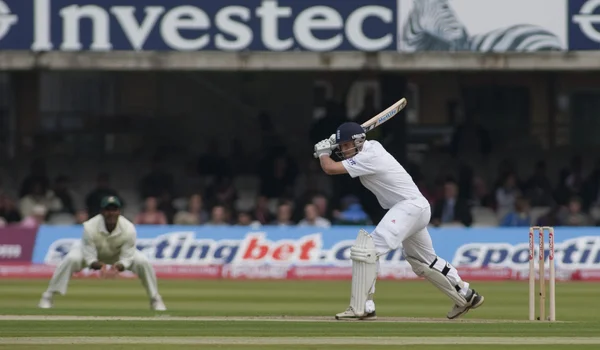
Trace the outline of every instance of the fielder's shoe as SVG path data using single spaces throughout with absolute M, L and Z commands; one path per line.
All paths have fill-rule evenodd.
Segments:
M 454 305 L 452 309 L 448 312 L 447 317 L 449 319 L 454 319 L 459 317 L 467 313 L 471 309 L 475 309 L 483 304 L 484 300 L 484 297 L 476 292 L 474 289 L 471 289 L 469 294 L 467 298 L 467 305 L 463 306 Z
M 165 305 L 163 302 L 161 297 L 159 295 L 151 300 L 151 309 L 155 311 L 165 311 L 167 310 Z
M 337 319 L 335 320 L 375 320 L 377 319 L 376 312 L 374 311 L 361 316 L 356 315 L 352 307 L 350 305 L 344 312 L 336 314 L 335 318 Z
M 52 294 L 46 292 L 44 293 L 43 293 L 42 297 L 39 302 L 38 307 L 44 309 L 48 309 L 52 308 L 53 304 L 53 301 Z

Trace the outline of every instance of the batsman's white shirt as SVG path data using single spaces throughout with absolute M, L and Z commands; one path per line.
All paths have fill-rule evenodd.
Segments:
M 343 164 L 350 176 L 354 178 L 359 177 L 362 184 L 376 196 L 381 206 L 385 209 L 389 209 L 401 201 L 409 199 L 425 199 L 411 177 L 404 168 L 392 155 L 387 152 L 379 142 L 375 141 L 365 141 L 362 149 L 355 157 L 344 160 Z
M 351 177 L 359 177 L 362 184 L 374 194 L 383 208 L 389 210 L 379 223 L 372 235 L 377 247 L 378 253 L 383 254 L 388 251 L 403 246 L 407 254 L 411 252 L 425 259 L 435 258 L 435 253 L 432 247 L 430 238 L 426 228 L 429 223 L 431 212 L 428 201 L 421 193 L 412 178 L 404 168 L 379 142 L 370 140 L 365 142 L 361 151 L 353 157 L 342 162 Z
M 131 268 L 136 250 L 136 240 L 137 234 L 134 224 L 123 216 L 119 216 L 116 227 L 111 234 L 108 231 L 103 216 L 100 214 L 83 223 L 84 232 L 82 238 L 83 259 L 88 266 L 95 261 L 101 261 L 108 264 L 113 264 L 119 262 L 127 269 Z

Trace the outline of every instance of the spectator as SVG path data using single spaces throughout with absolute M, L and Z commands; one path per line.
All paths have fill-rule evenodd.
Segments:
M 253 212 L 255 218 L 263 225 L 270 223 L 273 219 L 273 218 L 269 210 L 268 202 L 268 198 L 264 196 L 259 196 L 256 203 L 255 208 Z
M 186 211 L 181 211 L 176 214 L 174 220 L 174 224 L 179 225 L 198 225 L 206 223 L 210 220 L 207 212 L 203 208 L 203 200 L 201 194 L 193 194 L 189 199 L 188 203 L 188 207 Z
M 458 198 L 458 188 L 456 182 L 448 179 L 444 185 L 444 199 L 439 201 L 436 204 L 433 211 L 432 220 L 432 224 L 436 226 L 443 224 L 456 223 L 460 223 L 465 226 L 469 227 L 472 223 L 472 217 L 469 206 L 466 200 Z
M 320 195 L 315 195 L 312 199 L 312 204 L 314 204 L 317 210 L 317 214 L 321 217 L 329 220 L 332 216 L 332 214 L 329 209 L 328 203 L 328 199 L 324 196 L 319 194 Z
M 53 191 L 44 191 L 44 187 L 42 183 L 33 183 L 31 189 L 31 193 L 26 195 L 21 199 L 19 203 L 19 207 L 20 213 L 22 217 L 26 218 L 33 215 L 33 210 L 34 206 L 38 205 L 43 206 L 47 211 L 57 212 L 62 209 L 62 205 L 59 199 L 55 197 Z M 39 207 L 38 210 L 39 213 Z
M 518 187 L 517 181 L 516 174 L 511 172 L 506 175 L 504 179 L 501 187 L 496 190 L 496 210 L 500 217 L 502 217 L 507 213 L 513 210 L 515 203 L 516 199 L 520 194 Z
M 75 207 L 73 197 L 71 192 L 69 188 L 69 179 L 66 175 L 61 175 L 56 178 L 54 188 L 54 193 L 61 202 L 62 206 L 61 212 L 66 213 L 75 214 Z
M 590 219 L 586 214 L 582 212 L 582 200 L 578 197 L 572 197 L 569 202 L 567 208 L 562 211 L 559 216 L 561 221 L 564 226 L 588 226 L 592 225 L 592 221 Z
M 17 223 L 21 221 L 22 217 L 17 209 L 13 200 L 7 195 L 0 194 L 0 217 L 4 219 L 7 224 Z
M 156 155 L 152 160 L 150 173 L 143 177 L 140 183 L 140 191 L 142 198 L 153 197 L 160 197 L 166 190 L 171 196 L 173 195 L 174 183 L 173 176 L 164 169 L 164 164 L 161 158 Z
M 25 227 L 29 227 L 33 228 L 43 224 L 45 221 L 48 212 L 46 206 L 39 204 L 37 204 L 32 207 L 29 215 L 24 218 L 21 222 L 21 226 Z
M 319 215 L 316 205 L 312 204 L 307 204 L 304 209 L 305 214 L 303 219 L 298 223 L 298 226 L 314 226 L 324 228 L 328 228 L 332 225 L 330 221 L 320 216 Z
M 529 203 L 527 199 L 523 197 L 518 197 L 515 202 L 515 206 L 514 210 L 506 215 L 501 221 L 500 226 L 505 227 L 527 227 L 531 226 L 532 220 L 530 212 L 530 207 Z
M 77 224 L 82 224 L 89 219 L 89 216 L 87 211 L 85 210 L 78 210 L 75 215 L 75 219 Z
M 271 223 L 272 225 L 283 226 L 289 226 L 294 225 L 294 223 L 291 219 L 292 215 L 292 206 L 288 203 L 281 203 L 278 207 L 276 220 Z
M 534 174 L 528 179 L 525 185 L 525 195 L 530 199 L 533 206 L 549 206 L 553 203 L 552 192 L 552 186 L 546 172 L 546 163 L 542 161 L 536 163 Z
M 261 226 L 260 222 L 253 220 L 251 213 L 243 211 L 238 213 L 236 226 L 250 226 L 257 227 Z
M 85 202 L 89 217 L 94 217 L 100 213 L 100 204 L 103 198 L 110 196 L 114 196 L 120 198 L 123 205 L 123 201 L 115 190 L 110 187 L 110 178 L 108 173 L 100 173 L 97 177 L 96 188 L 87 194 Z
M 23 181 L 20 188 L 19 197 L 22 198 L 32 192 L 33 188 L 36 184 L 41 186 L 44 193 L 49 189 L 49 179 L 47 175 L 46 163 L 43 159 L 39 158 L 31 163 L 30 169 L 30 173 Z
M 207 223 L 210 225 L 216 225 L 218 226 L 229 225 L 227 214 L 228 214 L 225 207 L 220 205 L 217 205 L 212 208 L 210 221 Z
M 158 210 L 158 200 L 154 197 L 147 197 L 145 203 L 144 210 L 136 216 L 135 220 L 135 224 L 152 225 L 167 225 L 167 220 L 166 216 L 163 212 Z
M 363 209 L 358 199 L 354 196 L 350 196 L 342 200 L 342 211 L 338 211 L 334 212 L 334 216 L 336 220 L 336 225 L 368 225 L 372 224 L 368 216 Z

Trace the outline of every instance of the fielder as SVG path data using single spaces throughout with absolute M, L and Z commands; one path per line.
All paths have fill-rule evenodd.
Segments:
M 119 273 L 127 269 L 135 273 L 140 279 L 150 299 L 151 309 L 158 311 L 167 311 L 157 288 L 157 279 L 153 268 L 146 257 L 136 247 L 136 230 L 134 225 L 124 217 L 120 215 L 121 202 L 116 196 L 104 197 L 101 203 L 101 213 L 83 223 L 84 232 L 81 241 L 73 245 L 69 252 L 57 267 L 47 289 L 43 294 L 38 306 L 45 309 L 52 307 L 54 293 L 66 294 L 68 284 L 72 274 L 81 270 L 86 267 L 96 270 L 100 270 L 103 277 L 114 277 Z M 107 268 L 107 264 L 111 264 L 111 269 Z
M 454 305 L 447 315 L 448 319 L 454 319 L 482 305 L 484 297 L 469 287 L 469 283 L 462 281 L 456 269 L 449 263 L 436 255 L 427 227 L 430 221 L 431 211 L 429 203 L 420 192 L 410 176 L 394 157 L 387 152 L 378 141 L 366 141 L 366 135 L 362 126 L 356 123 L 351 122 L 340 125 L 335 135 L 314 145 L 315 155 L 319 157 L 322 169 L 329 175 L 348 174 L 353 178 L 358 177 L 363 185 L 373 193 L 382 207 L 389 210 L 371 234 L 361 229 L 355 243 L 351 248 L 352 276 L 351 301 L 347 310 L 336 315 L 336 319 L 359 319 L 363 320 L 376 319 L 375 306 L 373 298 L 379 265 L 379 257 L 402 246 L 406 258 L 415 274 L 428 280 L 453 301 Z M 340 163 L 329 158 L 334 148 L 340 148 L 336 153 L 343 159 Z

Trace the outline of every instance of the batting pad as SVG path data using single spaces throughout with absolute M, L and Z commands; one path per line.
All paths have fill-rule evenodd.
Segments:
M 357 316 L 363 316 L 365 313 L 365 304 L 368 298 L 369 292 L 376 280 L 377 276 L 377 267 L 376 263 L 378 258 L 376 252 L 374 243 L 370 234 L 361 229 L 354 244 L 351 248 L 350 252 L 350 257 L 352 261 L 352 279 L 351 300 L 350 305 Z
M 461 307 L 465 306 L 467 304 L 467 300 L 459 293 L 446 276 L 449 270 L 449 266 L 444 264 L 441 269 L 435 262 L 431 266 L 426 264 L 411 257 L 406 257 L 407 260 L 413 268 L 414 271 L 420 276 L 425 278 L 455 302 L 455 304 Z M 436 259 L 436 261 L 443 261 L 440 259 Z

